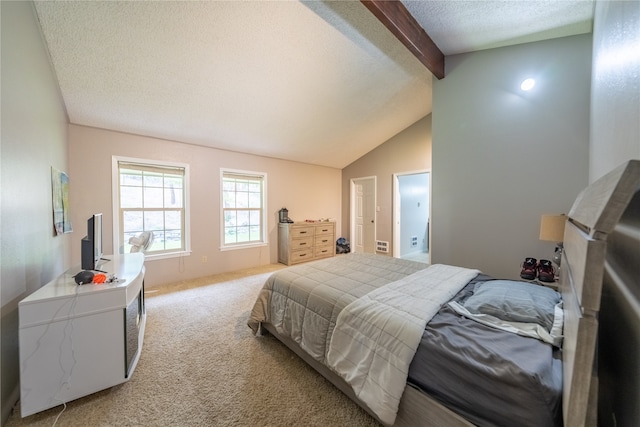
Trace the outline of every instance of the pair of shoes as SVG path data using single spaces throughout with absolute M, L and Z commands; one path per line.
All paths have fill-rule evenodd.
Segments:
M 555 272 L 551 261 L 547 260 L 541 260 L 538 262 L 535 258 L 527 257 L 523 263 L 520 275 L 520 277 L 526 280 L 534 280 L 537 276 L 540 281 L 547 282 L 555 282 Z
M 537 261 L 535 258 L 527 257 L 523 263 L 522 266 L 520 277 L 526 280 L 534 280 L 537 274 Z
M 538 264 L 538 280 L 545 282 L 555 282 L 555 272 L 551 261 L 547 260 L 541 260 Z

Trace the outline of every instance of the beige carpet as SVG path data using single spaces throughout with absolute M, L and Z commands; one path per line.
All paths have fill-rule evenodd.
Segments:
M 55 426 L 328 426 L 380 426 L 377 422 L 271 336 L 254 337 L 246 324 L 253 303 L 262 284 L 270 272 L 283 266 L 272 266 L 174 284 L 159 290 L 147 292 L 147 319 L 144 346 L 135 373 L 130 381 L 69 403 Z M 61 406 L 21 419 L 18 405 L 5 427 L 28 426 L 52 426 L 62 410 Z

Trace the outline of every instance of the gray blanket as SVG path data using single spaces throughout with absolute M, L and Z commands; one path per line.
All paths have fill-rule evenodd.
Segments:
M 326 364 L 328 346 L 338 315 L 348 304 L 373 290 L 426 268 L 428 265 L 393 258 L 367 254 L 353 253 L 300 265 L 276 272 L 267 281 L 261 291 L 254 306 L 248 323 L 254 332 L 259 333 L 261 322 L 267 322 L 273 325 L 280 334 L 291 338 L 299 344 L 304 350 L 321 363 Z

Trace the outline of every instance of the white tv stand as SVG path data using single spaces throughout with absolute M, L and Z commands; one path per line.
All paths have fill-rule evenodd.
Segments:
M 34 292 L 19 303 L 19 340 L 20 362 L 21 414 L 24 417 L 127 381 L 131 376 L 139 359 L 143 342 L 146 319 L 144 299 L 144 253 L 105 255 L 106 261 L 97 267 L 111 275 L 115 275 L 118 280 L 112 283 L 77 285 L 73 277 L 81 270 L 79 266 L 71 269 Z

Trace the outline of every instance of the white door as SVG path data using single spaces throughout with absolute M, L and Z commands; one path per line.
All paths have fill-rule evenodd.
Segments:
M 368 253 L 375 253 L 375 211 L 376 177 L 369 177 L 367 178 L 352 179 L 352 204 L 351 215 L 352 231 L 351 244 L 353 252 Z

